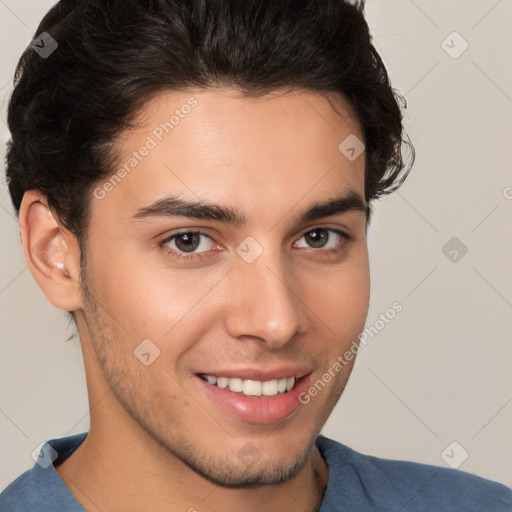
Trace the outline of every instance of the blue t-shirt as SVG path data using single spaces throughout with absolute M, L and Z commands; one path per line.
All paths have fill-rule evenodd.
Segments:
M 319 436 L 316 443 L 329 468 L 328 483 L 319 512 L 462 512 L 512 512 L 512 490 L 501 484 L 458 470 L 411 462 L 389 460 L 361 454 L 335 441 Z M 0 494 L 0 512 L 81 512 L 85 510 L 78 502 L 56 472 L 54 465 L 62 462 L 74 452 L 85 438 L 86 433 L 49 441 L 42 449 L 42 463 L 36 463 L 33 468 L 19 477 Z M 57 457 L 52 464 L 53 454 Z

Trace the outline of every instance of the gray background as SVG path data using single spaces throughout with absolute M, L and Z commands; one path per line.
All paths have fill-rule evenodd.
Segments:
M 394 86 L 404 93 L 408 99 L 407 129 L 417 149 L 417 161 L 411 176 L 399 192 L 380 201 L 369 235 L 372 274 L 372 296 L 367 325 L 371 326 L 397 300 L 404 308 L 362 350 L 346 391 L 327 424 L 323 433 L 361 451 L 379 456 L 452 466 L 512 485 L 512 343 L 512 236 L 511 120 L 512 116 L 512 0 L 368 0 L 367 13 L 377 46 L 388 67 Z M 88 430 L 88 407 L 78 339 L 67 340 L 74 332 L 62 313 L 48 304 L 29 273 L 22 254 L 17 224 L 2 175 L 0 190 L 0 309 L 1 313 L 0 382 L 0 489 L 34 463 L 30 454 L 43 440 Z M 5 124 L 5 108 L 16 60 L 34 35 L 38 22 L 52 2 L 41 0 L 0 0 L 0 95 L 2 99 L 1 156 L 8 136 Z

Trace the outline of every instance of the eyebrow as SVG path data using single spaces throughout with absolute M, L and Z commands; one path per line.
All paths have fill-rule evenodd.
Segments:
M 240 211 L 228 206 L 224 206 L 203 200 L 186 200 L 177 196 L 171 196 L 159 200 L 151 205 L 138 209 L 133 218 L 138 219 L 176 217 L 182 217 L 200 220 L 217 221 L 240 227 L 247 223 L 247 217 Z M 368 216 L 368 207 L 360 194 L 354 191 L 349 191 L 344 194 L 322 202 L 317 203 L 306 210 L 300 212 L 297 219 L 298 223 L 304 223 L 325 217 L 343 214 L 352 211 L 362 211 Z

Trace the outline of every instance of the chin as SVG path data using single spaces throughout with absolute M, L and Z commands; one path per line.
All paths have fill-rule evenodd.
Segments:
M 182 438 L 178 441 L 160 443 L 170 452 L 196 473 L 211 483 L 226 488 L 239 489 L 278 485 L 293 478 L 300 470 L 314 449 L 316 436 L 312 436 L 304 443 L 298 439 L 284 450 L 281 442 L 281 448 L 267 448 L 257 447 L 258 441 L 248 442 L 239 447 L 217 445 L 217 450 L 212 450 L 214 444 L 201 447 L 201 443 L 195 443 L 190 439 L 186 440 Z
M 287 464 L 280 462 L 270 467 L 264 463 L 245 464 L 238 461 L 229 466 L 225 465 L 225 461 L 215 463 L 206 468 L 195 465 L 189 461 L 183 461 L 193 470 L 205 479 L 216 485 L 226 488 L 239 489 L 256 488 L 266 486 L 278 485 L 294 477 L 304 463 L 304 456 Z

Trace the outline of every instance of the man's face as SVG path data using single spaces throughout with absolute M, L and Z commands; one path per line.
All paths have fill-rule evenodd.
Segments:
M 315 206 L 345 196 L 364 196 L 364 153 L 354 161 L 337 148 L 350 135 L 363 139 L 358 124 L 342 100 L 331 98 L 341 116 L 335 113 L 325 96 L 311 92 L 295 92 L 258 98 L 242 98 L 228 91 L 161 94 L 142 113 L 139 128 L 122 134 L 118 142 L 118 168 L 126 167 L 109 185 L 99 182 L 92 201 L 86 257 L 84 314 L 89 332 L 80 332 L 84 343 L 90 338 L 96 356 L 85 363 L 101 368 L 103 381 L 95 381 L 93 402 L 110 389 L 120 406 L 101 418 L 120 432 L 136 431 L 139 439 L 157 443 L 201 474 L 220 484 L 241 486 L 275 483 L 294 474 L 310 453 L 315 439 L 347 383 L 353 360 L 331 379 L 321 378 L 363 330 L 369 302 L 369 275 L 364 208 L 343 209 L 343 201 L 327 211 L 311 210 Z M 182 205 L 176 213 L 176 200 L 219 206 L 208 216 Z M 318 393 L 304 406 L 299 399 L 319 379 Z M 231 213 L 231 222 L 219 213 L 221 208 Z

